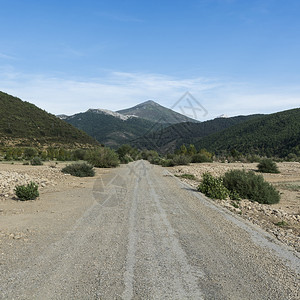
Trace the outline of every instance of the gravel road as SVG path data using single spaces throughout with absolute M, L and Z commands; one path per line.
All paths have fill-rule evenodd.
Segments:
M 91 203 L 71 225 L 51 233 L 51 237 L 40 236 L 35 244 L 29 244 L 14 252 L 13 258 L 9 260 L 0 260 L 0 299 L 239 299 L 300 299 L 300 262 L 299 255 L 271 237 L 260 229 L 216 205 L 211 201 L 181 182 L 161 167 L 151 165 L 147 162 L 138 161 L 114 170 L 95 180 L 93 188 L 75 188 L 70 191 L 56 192 L 55 197 L 83 200 L 88 199 Z

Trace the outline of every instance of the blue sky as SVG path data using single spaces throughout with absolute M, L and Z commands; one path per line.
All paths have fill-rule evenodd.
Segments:
M 64 113 L 71 114 L 91 108 L 121 109 L 152 99 L 167 107 L 171 107 L 188 90 L 208 111 L 207 120 L 222 114 L 232 115 L 258 113 L 269 113 L 300 106 L 300 0 L 223 0 L 155 1 L 98 1 L 14 0 L 6 1 L 0 0 L 0 90 L 14 95 L 33 103 L 54 114 Z

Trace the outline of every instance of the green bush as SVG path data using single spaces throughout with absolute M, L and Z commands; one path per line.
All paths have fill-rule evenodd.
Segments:
M 30 164 L 31 162 L 31 166 L 32 165 L 34 166 L 43 165 L 43 163 L 39 157 L 35 157 L 31 160 Z
M 68 165 L 64 168 L 62 170 L 63 173 L 71 174 L 71 175 L 79 177 L 92 177 L 95 175 L 95 171 L 94 171 L 92 166 L 88 164 L 84 163 L 73 163 L 75 164 Z
M 193 163 L 199 163 L 212 162 L 212 158 L 211 158 L 204 154 L 198 153 L 194 155 L 193 154 L 191 161 Z
M 236 193 L 240 197 L 254 201 L 264 204 L 271 204 L 278 203 L 280 199 L 280 195 L 272 185 L 265 181 L 262 175 L 258 175 L 251 171 L 247 172 L 244 170 L 232 170 L 227 172 L 226 172 L 223 178 L 223 183 L 226 188 L 232 193 Z
M 121 163 L 123 164 L 127 164 L 134 161 L 131 157 L 131 156 L 127 154 L 121 157 L 119 157 Z
M 120 164 L 119 158 L 117 153 L 113 150 L 109 148 L 104 147 L 97 150 L 91 151 L 87 154 L 86 159 L 87 161 L 95 167 L 103 168 L 116 167 Z
M 173 159 L 164 159 L 161 161 L 161 165 L 164 167 L 171 167 L 175 166 L 175 161 L 174 163 Z
M 184 178 L 185 179 L 196 180 L 197 178 L 192 174 L 184 173 L 186 174 L 178 175 L 174 175 L 177 177 Z
M 229 196 L 231 200 L 240 200 L 241 198 L 239 194 L 236 190 L 229 190 Z
M 271 159 L 262 159 L 258 165 L 257 164 L 258 170 L 259 172 L 266 173 L 280 173 L 278 169 L 277 164 Z
M 288 223 L 284 221 L 282 221 L 274 223 L 274 225 L 281 227 L 287 227 L 290 225 Z
M 157 157 L 159 157 L 159 155 L 156 151 L 152 150 L 143 150 L 141 153 L 141 158 L 145 160 L 148 160 L 150 162 L 152 158 Z
M 84 160 L 86 152 L 86 150 L 82 149 L 77 149 L 73 151 L 73 159 L 76 160 Z
M 191 157 L 183 155 L 175 155 L 173 159 L 173 160 L 174 165 L 189 165 L 189 164 L 191 161 Z
M 25 148 L 24 150 L 24 154 L 23 154 L 25 159 L 29 160 L 35 157 L 38 153 L 38 151 L 34 148 Z
M 229 192 L 227 188 L 223 185 L 223 181 L 222 178 L 218 178 L 214 177 L 209 173 L 204 173 L 203 176 L 201 184 L 198 187 L 198 191 L 199 191 L 204 194 L 208 197 L 215 199 L 225 199 L 229 196 Z
M 160 159 L 159 155 L 158 157 L 151 157 L 153 158 L 149 157 L 148 158 L 148 159 L 151 164 L 160 165 L 161 165 L 163 161 L 161 157 Z
M 126 161 L 126 158 L 125 160 L 123 159 L 127 156 L 131 156 L 130 155 L 133 149 L 130 145 L 124 144 L 120 147 L 119 147 L 117 151 L 116 151 L 119 156 L 120 161 L 123 163 L 123 161 Z
M 25 186 L 25 185 L 16 186 L 15 189 L 15 193 L 18 198 L 23 201 L 28 200 L 32 200 L 36 199 L 39 195 L 38 189 L 38 185 L 36 183 L 32 182 L 30 182 L 30 183 Z

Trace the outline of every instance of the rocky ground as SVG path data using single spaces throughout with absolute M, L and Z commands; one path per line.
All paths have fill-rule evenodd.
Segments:
M 15 194 L 14 191 L 15 187 L 19 185 L 26 185 L 32 181 L 38 184 L 41 190 L 47 186 L 55 186 L 59 181 L 64 180 L 65 176 L 54 164 L 53 167 L 47 166 L 37 166 L 33 167 L 17 165 L 1 165 L 0 174 L 0 200 L 4 200 L 6 198 L 13 198 Z
M 277 164 L 281 174 L 263 174 L 265 180 L 273 184 L 279 191 L 281 195 L 281 199 L 280 203 L 273 205 L 267 205 L 261 204 L 244 199 L 239 201 L 225 200 L 215 200 L 218 204 L 240 215 L 261 227 L 275 236 L 279 240 L 300 252 L 300 163 L 285 162 Z M 209 172 L 215 176 L 220 176 L 232 169 L 256 170 L 257 163 L 205 163 L 203 164 L 192 164 L 189 166 L 178 166 L 170 168 L 168 170 L 184 181 L 196 188 L 201 180 L 202 176 L 205 172 Z M 191 174 L 195 176 L 196 180 L 186 179 L 179 177 L 184 174 Z
M 6 199 L 11 200 L 11 199 L 16 200 L 15 194 L 14 190 L 16 186 L 21 185 L 25 185 L 33 181 L 39 185 L 39 191 L 43 191 L 51 187 L 53 188 L 59 184 L 64 183 L 68 185 L 72 185 L 76 186 L 76 178 L 72 177 L 68 174 L 61 173 L 61 169 L 67 164 L 63 163 L 59 163 L 48 162 L 41 166 L 24 165 L 21 163 L 16 162 L 14 163 L 0 163 L 0 202 Z
M 298 300 L 300 295 L 300 266 L 299 253 L 288 248 L 256 226 L 233 216 L 231 212 L 227 211 L 181 183 L 162 167 L 149 164 L 145 161 L 139 161 L 111 170 L 97 169 L 95 178 L 74 178 L 58 173 L 61 166 L 57 166 L 56 180 L 42 188 L 40 198 L 32 201 L 17 201 L 9 197 L 0 202 L 0 206 L 4 211 L 0 218 L 0 227 L 15 235 L 0 238 L 0 299 L 187 299 L 259 299 Z M 20 166 L 15 165 L 10 171 L 18 173 L 24 172 L 31 177 L 39 169 L 39 176 L 46 179 L 50 171 L 45 167 Z
M 63 190 L 69 191 L 77 187 L 88 187 L 92 180 L 91 178 L 78 178 L 61 172 L 61 169 L 67 164 L 63 163 L 58 164 L 50 162 L 40 166 L 23 165 L 22 163 L 16 162 L 14 164 L 1 162 L 0 165 L 0 217 L 1 221 L 0 228 L 0 250 L 2 241 L 26 240 L 54 222 L 59 223 L 62 216 L 66 217 L 75 215 L 82 212 L 87 203 L 65 201 L 52 196 L 49 202 L 47 202 L 40 199 L 46 195 L 55 195 L 56 192 Z M 15 195 L 14 190 L 17 185 L 26 185 L 32 181 L 38 183 L 39 189 L 40 197 L 35 200 L 29 201 L 19 201 Z M 98 175 L 107 170 L 97 170 Z
M 47 219 L 50 221 L 53 216 L 52 212 L 54 208 L 59 212 L 63 209 L 68 209 L 70 212 L 69 203 L 62 202 L 58 203 L 54 197 L 51 204 L 39 200 L 22 202 L 18 201 L 14 193 L 14 188 L 18 185 L 26 184 L 32 181 L 38 183 L 40 194 L 55 193 L 55 191 L 70 189 L 87 185 L 90 179 L 78 178 L 62 173 L 61 170 L 66 164 L 47 163 L 42 166 L 21 165 L 23 163 L 0 163 L 0 216 L 5 222 L 5 226 L 1 226 L 0 231 L 0 243 L 2 238 L 17 239 L 25 239 L 30 233 L 31 228 L 25 226 L 28 222 L 24 216 L 38 216 L 42 218 L 42 211 L 48 211 Z M 254 203 L 246 199 L 240 201 L 222 200 L 215 200 L 218 204 L 232 211 L 257 224 L 272 234 L 278 239 L 300 252 L 300 163 L 278 163 L 281 174 L 263 174 L 264 178 L 275 186 L 281 192 L 281 200 L 279 204 L 271 205 L 263 205 L 258 203 Z M 234 169 L 256 170 L 256 164 L 234 163 L 205 163 L 203 164 L 192 164 L 189 166 L 180 166 L 169 168 L 169 171 L 178 176 L 185 174 L 193 174 L 196 178 L 196 180 L 181 179 L 196 188 L 199 184 L 203 173 L 209 172 L 216 176 L 220 176 L 229 170 Z M 98 173 L 108 172 L 108 170 L 97 170 Z

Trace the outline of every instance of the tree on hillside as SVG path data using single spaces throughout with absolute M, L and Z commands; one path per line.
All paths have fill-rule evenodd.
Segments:
M 190 144 L 187 150 L 187 154 L 191 156 L 196 154 L 197 152 L 196 147 L 192 144 Z
M 185 145 L 183 144 L 180 148 L 180 152 L 179 150 L 180 154 L 185 155 L 187 154 L 187 149 Z

